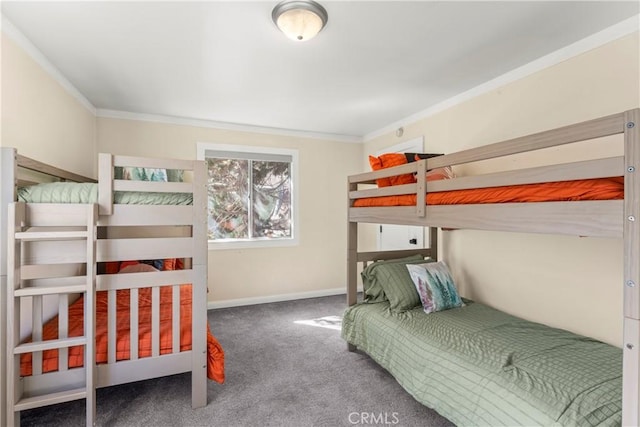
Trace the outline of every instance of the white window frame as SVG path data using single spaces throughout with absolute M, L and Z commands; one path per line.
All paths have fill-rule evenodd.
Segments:
M 238 239 L 234 241 L 220 241 L 208 240 L 208 250 L 257 248 L 298 246 L 300 231 L 298 186 L 299 188 L 298 157 L 298 149 L 292 149 L 241 145 L 197 142 L 197 160 L 206 160 L 207 152 L 216 151 L 230 151 L 261 154 L 267 154 L 286 155 L 291 156 L 291 176 L 292 214 L 292 236 L 289 238 L 265 239 Z

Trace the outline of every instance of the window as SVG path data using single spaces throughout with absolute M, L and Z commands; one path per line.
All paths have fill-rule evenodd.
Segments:
M 297 212 L 295 191 L 297 180 L 297 150 L 199 143 L 198 148 L 198 159 L 206 160 L 208 175 L 208 236 L 210 249 L 271 246 L 288 246 L 297 244 Z

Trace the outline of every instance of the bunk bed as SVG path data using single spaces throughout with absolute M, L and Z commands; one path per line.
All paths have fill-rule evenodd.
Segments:
M 99 154 L 99 181 L 67 172 L 20 155 L 12 148 L 0 148 L 1 178 L 0 182 L 2 234 L 1 262 L 2 380 L 0 399 L 4 404 L 0 425 L 19 425 L 21 410 L 84 398 L 87 402 L 87 426 L 95 422 L 95 388 L 188 372 L 192 373 L 192 408 L 207 405 L 207 377 L 222 383 L 224 379 L 224 352 L 209 330 L 207 319 L 206 169 L 203 162 Z M 185 176 L 184 182 L 166 180 L 155 182 L 124 179 L 120 174 L 129 170 L 173 172 Z M 49 320 L 43 312 L 43 301 L 57 296 L 57 314 Z M 31 186 L 45 174 L 45 180 L 66 181 Z M 25 320 L 31 336 L 20 336 Z M 20 315 L 26 300 L 31 316 Z
M 573 406 L 588 405 L 582 397 L 596 390 L 607 402 L 592 412 L 600 411 L 597 417 L 580 419 L 586 424 L 640 426 L 640 192 L 640 109 L 633 110 L 510 140 L 348 177 L 348 200 L 347 309 L 343 323 L 343 335 L 350 351 L 362 349 L 393 374 L 412 395 L 454 421 L 463 424 L 489 424 L 493 422 L 513 424 L 574 424 L 578 418 L 572 418 Z M 388 301 L 358 301 L 357 288 L 358 263 L 383 262 L 411 255 L 416 251 L 363 252 L 358 250 L 358 223 L 414 225 L 430 227 L 431 247 L 417 252 L 422 256 L 437 259 L 437 229 L 473 229 L 620 238 L 624 248 L 624 272 L 623 345 L 621 349 L 572 334 L 512 317 L 471 301 L 463 307 L 426 315 L 420 306 L 400 314 L 393 314 Z M 525 389 L 513 377 L 519 371 L 513 360 L 526 354 L 540 366 L 565 366 L 573 360 L 559 362 L 558 357 L 538 356 L 539 342 L 528 348 L 516 338 L 495 331 L 490 340 L 474 331 L 479 319 L 513 331 L 516 326 L 532 331 L 541 328 L 541 335 L 554 336 L 568 348 L 590 341 L 588 352 L 601 355 L 583 363 L 592 363 L 610 375 L 598 379 L 607 387 L 568 391 L 556 382 L 535 398 L 535 382 L 546 376 L 558 376 L 569 383 L 574 377 L 550 369 L 542 370 L 535 376 L 528 370 Z M 457 165 L 606 137 L 621 134 L 624 140 L 624 156 L 432 181 L 426 179 L 427 170 Z M 482 362 L 491 365 L 490 354 L 506 356 L 499 364 L 475 370 L 478 365 L 469 354 L 469 346 L 486 355 Z M 370 188 L 381 178 L 408 176 L 415 175 L 415 183 Z M 552 389 L 565 394 L 566 405 L 552 409 L 534 402 L 550 398 Z M 472 405 L 458 406 L 446 401 L 465 387 L 471 391 Z M 494 190 L 503 195 L 510 186 L 536 189 L 523 199 L 511 194 L 504 198 L 496 196 Z M 512 412 L 499 419 L 497 406 L 511 405 Z M 582 186 L 576 193 L 557 189 L 575 186 Z M 436 333 L 435 324 L 448 329 Z M 483 347 L 488 343 L 499 347 L 490 349 Z M 588 188 L 598 188 L 594 196 Z M 412 343 L 423 349 L 406 347 Z M 394 350 L 405 355 L 396 358 Z

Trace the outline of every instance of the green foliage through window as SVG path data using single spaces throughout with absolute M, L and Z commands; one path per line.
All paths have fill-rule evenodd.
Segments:
M 207 161 L 208 171 L 208 234 L 209 240 L 291 238 L 292 234 L 291 162 L 222 158 L 208 157 Z

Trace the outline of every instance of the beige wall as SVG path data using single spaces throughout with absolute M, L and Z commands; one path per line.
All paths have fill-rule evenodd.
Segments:
M 459 230 L 444 233 L 441 253 L 450 265 L 464 295 L 522 317 L 568 329 L 619 345 L 622 339 L 622 240 Z M 405 127 L 404 141 L 424 134 L 426 151 L 448 153 L 622 111 L 640 106 L 639 34 L 635 33 L 477 97 Z M 557 160 L 562 162 L 609 153 L 616 155 L 621 152 L 620 139 L 601 142 L 594 148 L 556 149 L 526 157 L 520 156 L 512 160 L 493 161 L 456 169 L 459 174 L 475 171 L 517 168 Z M 390 133 L 365 143 L 365 156 L 401 141 Z M 376 243 L 370 227 L 363 227 L 367 235 L 361 239 L 362 246 L 371 249 Z
M 2 64 L 1 69 L 1 107 L 2 125 L 0 146 L 15 147 L 22 154 L 86 176 L 96 177 L 96 150 L 95 132 L 96 120 L 94 114 L 72 96 L 21 48 L 2 32 L 1 49 Z
M 21 153 L 82 174 L 95 176 L 97 151 L 146 156 L 152 151 L 162 157 L 195 158 L 196 142 L 256 145 L 299 149 L 300 157 L 300 243 L 299 247 L 209 251 L 211 301 L 316 291 L 343 287 L 345 279 L 345 175 L 369 169 L 365 155 L 423 134 L 428 151 L 451 152 L 639 106 L 638 32 L 405 127 L 402 140 L 391 134 L 376 138 L 362 145 L 177 125 L 95 117 L 6 36 L 2 34 L 2 117 L 1 146 L 16 146 Z M 449 262 L 464 294 L 516 314 L 616 343 L 621 341 L 621 241 L 614 240 L 472 231 L 445 232 L 443 254 Z M 543 163 L 554 157 L 566 161 L 578 156 L 589 157 L 605 152 L 619 153 L 621 144 L 602 143 L 594 149 L 556 150 L 507 162 L 488 162 L 457 169 L 458 174 Z M 374 249 L 376 239 L 371 227 L 363 227 L 361 249 Z
M 217 250 L 209 251 L 209 301 L 218 301 L 319 291 L 330 289 L 344 289 L 346 273 L 346 176 L 360 171 L 362 145 L 284 136 L 279 136 L 178 125 L 173 125 L 121 119 L 98 118 L 98 151 L 132 155 L 147 155 L 191 159 L 196 158 L 196 143 L 204 142 L 299 149 L 299 198 L 300 244 L 294 247 Z

